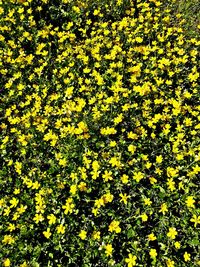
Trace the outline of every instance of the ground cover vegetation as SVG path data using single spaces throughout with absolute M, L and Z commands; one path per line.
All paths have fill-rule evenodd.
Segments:
M 200 266 L 199 240 L 200 228 L 200 139 L 199 135 L 200 127 L 199 50 L 199 22 L 184 14 L 184 1 L 134 0 L 99 0 L 95 1 L 63 0 L 0 0 L 0 72 L 1 76 L 0 99 L 0 242 L 0 265 L 18 267 L 71 267 L 142 266 L 171 267 Z M 195 6 L 188 5 L 188 10 L 198 10 L 198 1 Z M 191 21 L 195 22 L 191 28 Z

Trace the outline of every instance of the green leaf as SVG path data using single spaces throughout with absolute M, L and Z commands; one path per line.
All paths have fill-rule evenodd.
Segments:
M 133 229 L 129 229 L 127 233 L 127 237 L 130 238 L 131 238 L 135 236 L 135 231 Z
M 32 267 L 40 267 L 39 263 L 35 261 L 32 261 L 31 264 Z
M 195 238 L 190 241 L 188 243 L 193 246 L 198 246 L 200 243 L 198 239 L 196 238 Z
M 49 253 L 49 256 L 52 260 L 54 256 L 53 253 Z

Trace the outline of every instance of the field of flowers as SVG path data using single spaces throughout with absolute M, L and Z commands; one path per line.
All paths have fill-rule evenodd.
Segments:
M 200 85 L 199 80 L 200 64 L 200 46 L 199 31 L 199 24 L 190 36 L 185 25 L 187 21 L 175 6 L 178 1 L 145 0 L 0 0 L 0 156 L 0 266 L 11 267 L 150 267 L 200 267 Z

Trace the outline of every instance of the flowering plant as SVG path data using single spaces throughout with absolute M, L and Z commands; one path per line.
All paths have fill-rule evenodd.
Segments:
M 0 0 L 0 57 L 1 90 L 0 95 L 0 148 L 1 158 L 0 181 L 0 258 L 1 266 L 37 267 L 64 266 L 117 266 L 159 266 L 200 266 L 199 245 L 200 210 L 199 203 L 200 145 L 199 131 L 200 125 L 199 51 L 198 26 L 191 37 L 184 26 L 185 21 L 181 14 L 175 14 L 176 1 L 142 0 L 83 1 L 75 0 Z

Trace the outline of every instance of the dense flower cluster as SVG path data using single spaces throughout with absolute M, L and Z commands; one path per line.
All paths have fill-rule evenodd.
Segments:
M 181 14 L 174 15 L 170 7 L 175 2 L 164 8 L 166 1 L 152 0 L 95 0 L 0 0 L 0 71 L 1 77 L 0 100 L 0 151 L 1 155 L 0 184 L 0 266 L 26 267 L 75 266 L 79 267 L 134 266 L 180 267 L 200 265 L 199 245 L 200 213 L 199 200 L 200 172 L 200 115 L 199 54 L 200 40 L 196 37 L 187 38 Z

